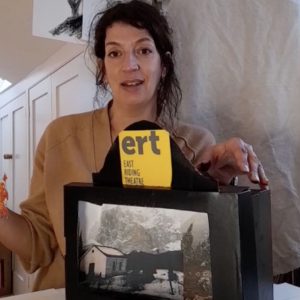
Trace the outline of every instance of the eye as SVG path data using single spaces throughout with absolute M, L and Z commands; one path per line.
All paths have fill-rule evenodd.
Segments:
M 111 58 L 115 58 L 120 56 L 121 54 L 121 52 L 117 50 L 110 50 L 112 51 L 108 51 L 107 56 Z
M 141 55 L 148 55 L 152 53 L 153 52 L 150 48 L 144 47 L 139 49 L 138 49 L 137 53 Z

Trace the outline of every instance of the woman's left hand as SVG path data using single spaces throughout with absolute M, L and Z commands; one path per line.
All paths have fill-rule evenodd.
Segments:
M 259 184 L 261 188 L 266 188 L 269 182 L 266 176 L 262 165 L 255 153 L 252 146 L 246 143 L 241 138 L 232 138 L 224 142 L 210 147 L 205 153 L 203 157 L 202 162 L 199 166 L 199 171 L 205 171 L 213 178 L 221 184 L 229 184 L 235 176 L 246 174 L 251 182 Z

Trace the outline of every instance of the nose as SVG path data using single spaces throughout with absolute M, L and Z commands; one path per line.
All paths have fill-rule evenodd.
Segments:
M 124 54 L 123 67 L 123 71 L 127 72 L 139 70 L 140 69 L 138 61 L 136 56 L 135 53 L 131 52 L 130 52 L 125 55 Z

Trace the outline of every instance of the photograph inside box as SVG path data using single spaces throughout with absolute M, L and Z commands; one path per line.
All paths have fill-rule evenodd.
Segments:
M 162 299 L 212 299 L 212 293 L 210 255 L 209 226 L 207 213 L 202 213 L 169 209 L 116 205 L 100 205 L 79 201 L 78 207 L 79 241 L 80 248 L 78 254 L 80 273 L 79 284 L 95 291 L 99 289 L 125 293 L 156 296 Z

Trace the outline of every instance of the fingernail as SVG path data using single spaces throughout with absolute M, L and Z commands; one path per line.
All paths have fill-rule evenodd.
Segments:
M 269 190 L 269 186 L 267 185 L 262 185 L 260 186 L 262 190 Z
M 257 173 L 253 172 L 251 175 L 251 181 L 254 183 L 259 183 L 260 181 Z
M 244 164 L 243 167 L 243 171 L 245 172 L 249 172 L 250 170 L 248 165 L 246 164 Z

